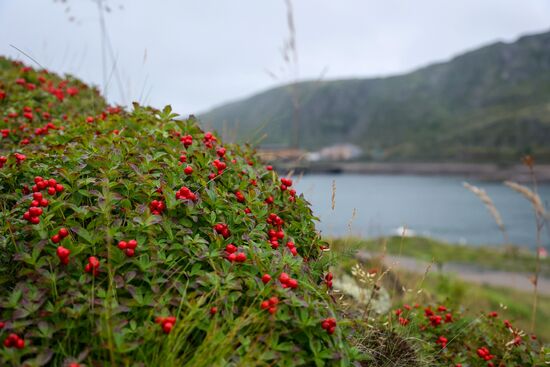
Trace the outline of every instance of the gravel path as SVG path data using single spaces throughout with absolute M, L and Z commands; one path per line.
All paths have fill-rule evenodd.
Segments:
M 465 281 L 483 285 L 487 285 L 501 287 L 507 287 L 526 292 L 532 292 L 533 286 L 530 280 L 533 274 L 503 271 L 487 269 L 465 264 L 455 263 L 446 263 L 440 269 L 433 263 L 430 270 L 432 273 L 440 271 L 444 273 L 454 274 L 459 278 Z M 430 263 L 412 258 L 386 254 L 383 259 L 385 265 L 391 268 L 397 268 L 416 273 L 424 273 Z M 550 278 L 539 277 L 538 286 L 538 290 L 539 294 L 550 295 Z M 362 260 L 367 260 L 373 256 L 371 253 L 364 251 L 359 251 L 356 256 Z

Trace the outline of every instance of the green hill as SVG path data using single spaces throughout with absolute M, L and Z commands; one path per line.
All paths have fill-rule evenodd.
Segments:
M 265 134 L 262 144 L 293 145 L 298 130 L 300 148 L 314 149 L 340 142 L 352 142 L 364 148 L 366 159 L 398 160 L 515 161 L 521 154 L 530 153 L 545 161 L 550 161 L 550 33 L 525 36 L 512 43 L 499 42 L 458 56 L 449 61 L 428 66 L 407 74 L 381 78 L 302 82 L 272 89 L 243 100 L 221 106 L 201 115 L 202 122 L 221 131 L 231 131 L 242 141 L 256 142 Z M 297 98 L 299 106 L 296 115 L 293 106 L 293 98 Z

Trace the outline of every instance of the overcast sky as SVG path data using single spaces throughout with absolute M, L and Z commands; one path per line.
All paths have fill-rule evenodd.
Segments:
M 198 113 L 225 102 L 241 98 L 289 80 L 291 73 L 281 70 L 285 65 L 280 52 L 284 40 L 288 35 L 285 2 L 280 0 L 105 0 L 112 10 L 104 16 L 118 73 L 113 73 L 108 84 L 108 96 L 111 102 L 142 101 L 158 107 L 169 103 L 181 114 Z M 512 41 L 520 35 L 550 30 L 550 0 L 468 0 L 452 1 L 428 0 L 294 0 L 294 8 L 298 54 L 299 76 L 302 80 L 323 77 L 327 79 L 388 75 L 405 72 L 435 61 L 442 61 L 463 52 L 497 40 Z M 14 45 L 30 55 L 46 68 L 63 73 L 70 73 L 102 87 L 103 83 L 102 43 L 97 6 L 93 0 L 67 0 L 66 4 L 52 0 L 0 0 L 0 53 L 32 63 L 9 45 Z M 107 80 L 113 69 L 113 59 L 107 51 Z M 268 74 L 268 70 L 278 76 L 278 81 Z

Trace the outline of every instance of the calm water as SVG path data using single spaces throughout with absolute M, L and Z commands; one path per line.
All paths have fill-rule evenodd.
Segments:
M 298 180 L 296 187 L 312 203 L 314 212 L 320 219 L 318 227 L 324 235 L 339 236 L 350 234 L 350 220 L 352 234 L 369 237 L 400 233 L 398 227 L 406 227 L 418 235 L 429 236 L 455 243 L 480 244 L 502 244 L 502 236 L 491 216 L 479 199 L 462 186 L 463 179 L 456 177 L 397 176 L 381 175 L 344 175 L 307 175 Z M 494 202 L 502 216 L 512 242 L 534 248 L 536 235 L 534 214 L 530 203 L 519 194 L 501 184 L 469 180 L 470 183 L 485 189 Z M 550 200 L 550 185 L 540 185 L 539 194 L 547 207 Z M 332 181 L 336 182 L 335 210 L 331 208 Z M 547 246 L 550 242 L 548 232 L 545 228 L 543 235 L 543 245 Z M 352 220 L 354 209 L 356 213 Z

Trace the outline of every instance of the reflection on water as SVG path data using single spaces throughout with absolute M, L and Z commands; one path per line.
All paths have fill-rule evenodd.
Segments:
M 455 177 L 438 177 L 371 175 L 307 175 L 298 180 L 296 187 L 313 206 L 314 213 L 320 218 L 319 230 L 326 236 L 340 236 L 350 234 L 368 237 L 402 233 L 405 227 L 411 234 L 434 237 L 455 243 L 480 244 L 499 244 L 503 242 L 501 233 L 483 204 L 473 194 L 462 187 L 463 179 Z M 504 223 L 507 227 L 511 242 L 531 247 L 535 246 L 536 228 L 534 215 L 530 203 L 519 194 L 499 183 L 468 181 L 485 189 L 502 215 Z M 550 200 L 550 185 L 540 185 L 539 194 L 547 207 Z M 335 210 L 331 209 L 332 183 L 334 179 L 336 183 Z M 543 235 L 543 245 L 549 245 L 549 232 L 545 229 Z

